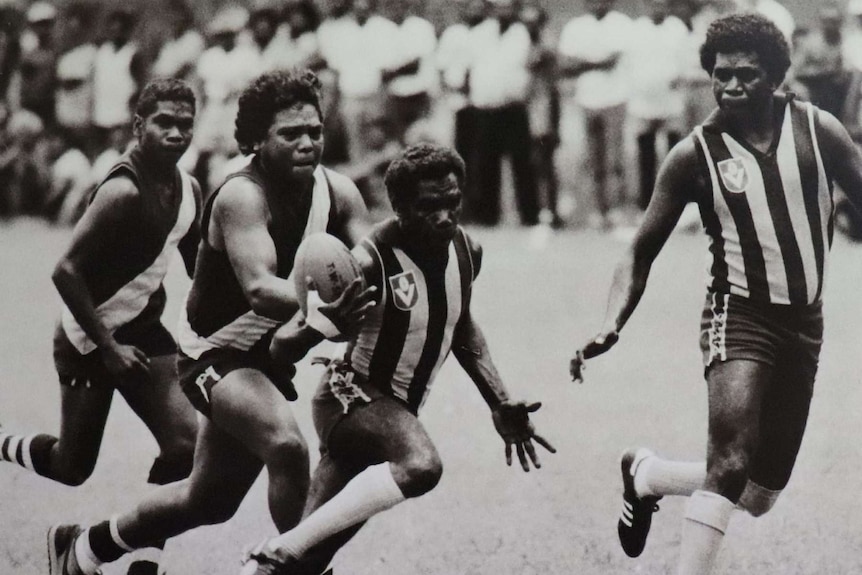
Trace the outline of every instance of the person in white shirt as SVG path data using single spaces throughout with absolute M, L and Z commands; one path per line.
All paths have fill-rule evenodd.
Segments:
M 532 161 L 532 142 L 529 125 L 527 102 L 530 80 L 528 65 L 531 52 L 531 40 L 528 30 L 518 19 L 520 0 L 492 0 L 493 15 L 477 26 L 474 32 L 475 39 L 468 77 L 471 101 L 477 110 L 477 129 L 474 156 L 475 197 L 465 197 L 465 217 L 477 223 L 488 225 L 498 224 L 501 214 L 501 171 L 503 155 L 508 156 L 512 165 L 517 208 L 523 225 L 537 225 L 539 211 L 535 170 Z
M 143 78 L 144 70 L 143 63 L 137 44 L 132 38 L 137 19 L 136 14 L 127 6 L 118 6 L 111 9 L 106 16 L 107 40 L 99 46 L 96 56 L 94 72 L 93 115 L 93 122 L 100 132 L 100 141 L 105 141 L 109 132 L 116 128 L 122 128 L 129 132 L 131 128 L 132 113 L 131 107 Z
M 436 96 L 439 87 L 434 59 L 437 47 L 437 38 L 434 26 L 426 19 L 418 15 L 424 12 L 424 0 L 390 0 L 388 14 L 399 29 L 394 40 L 404 61 L 399 68 L 384 74 L 387 90 L 389 108 L 398 140 L 403 141 L 405 134 L 412 124 L 426 117 L 430 114 L 432 97 Z
M 285 7 L 284 22 L 286 28 L 284 65 L 289 68 L 307 67 L 316 71 L 323 67 L 324 63 L 319 54 L 317 31 L 321 23 L 321 15 L 314 0 L 294 0 Z
M 395 69 L 403 62 L 394 39 L 399 30 L 392 21 L 378 14 L 376 0 L 347 0 L 336 6 L 335 17 L 322 24 L 318 31 L 320 51 L 328 66 L 338 74 L 339 103 L 347 141 L 348 153 L 351 161 L 361 160 L 368 150 L 363 132 L 370 118 L 384 102 L 383 85 L 384 71 Z M 343 12 L 344 4 L 351 8 L 348 13 Z
M 667 149 L 672 148 L 681 138 L 684 106 L 683 95 L 676 87 L 682 73 L 680 55 L 687 48 L 688 30 L 678 18 L 669 14 L 669 0 L 644 0 L 647 14 L 634 21 L 627 50 L 623 58 L 623 66 L 629 88 L 629 98 L 627 107 L 630 136 L 636 144 L 636 159 L 630 182 L 637 181 L 637 205 L 640 210 L 645 210 L 652 193 L 658 160 L 657 139 L 660 134 L 667 139 Z
M 587 14 L 571 19 L 565 26 L 559 38 L 559 69 L 561 76 L 576 79 L 564 92 L 584 118 L 586 133 L 584 156 L 585 172 L 590 175 L 593 183 L 593 196 L 580 198 L 595 205 L 595 213 L 587 217 L 602 228 L 611 228 L 618 211 L 625 203 L 624 182 L 624 155 L 617 152 L 623 148 L 623 129 L 628 92 L 620 62 L 631 33 L 632 22 L 628 16 L 614 10 L 615 0 L 586 0 Z
M 193 73 L 197 62 L 206 47 L 203 37 L 194 27 L 194 14 L 186 1 L 182 0 L 171 5 L 172 14 L 170 36 L 161 47 L 151 69 L 151 75 L 155 77 L 174 78 L 184 80 L 189 80 Z
M 748 12 L 755 12 L 765 17 L 774 23 L 782 33 L 787 41 L 791 43 L 796 26 L 795 20 L 792 14 L 786 7 L 776 0 L 734 0 L 739 11 Z M 812 5 L 820 3 L 812 2 Z
M 92 148 L 93 78 L 97 47 L 86 40 L 88 23 L 94 14 L 84 4 L 70 4 L 63 12 L 64 29 L 67 42 L 66 49 L 58 56 L 56 72 L 57 84 L 55 98 L 55 111 L 57 124 L 76 146 L 89 153 L 96 153 Z
M 862 71 L 862 0 L 849 0 L 847 7 L 847 24 L 844 33 L 844 61 L 848 69 L 858 71 Z
M 454 126 L 450 127 L 453 135 L 452 145 L 464 160 L 466 167 L 464 190 L 466 197 L 475 197 L 475 175 L 474 158 L 477 115 L 477 111 L 469 99 L 469 88 L 467 76 L 475 36 L 474 32 L 477 26 L 485 20 L 488 10 L 485 0 L 458 0 L 458 12 L 459 20 L 446 28 L 440 37 L 436 58 L 436 64 L 439 71 L 442 91 L 440 105 L 451 111 Z

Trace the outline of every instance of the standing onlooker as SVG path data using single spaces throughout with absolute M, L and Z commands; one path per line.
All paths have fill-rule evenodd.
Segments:
M 311 69 L 318 69 L 322 67 L 323 63 L 320 57 L 317 32 L 321 22 L 321 15 L 314 0 L 293 0 L 284 8 L 284 18 L 286 29 L 285 48 L 286 52 L 283 57 L 283 62 L 286 67 L 291 68 L 307 67 Z
M 15 216 L 24 215 L 39 216 L 50 191 L 50 166 L 47 162 L 42 143 L 45 130 L 42 120 L 34 112 L 24 109 L 13 113 L 9 119 L 6 131 L 8 137 L 9 145 L 0 162 L 0 170 L 5 174 L 2 178 L 5 189 L 0 190 L 0 216 Z
M 734 0 L 738 10 L 758 13 L 772 22 L 782 33 L 787 41 L 791 42 L 794 32 L 796 28 L 795 21 L 790 11 L 777 0 Z
M 615 0 L 587 0 L 587 13 L 568 21 L 559 38 L 559 69 L 562 76 L 577 79 L 567 92 L 576 109 L 569 108 L 565 111 L 582 115 L 586 133 L 583 163 L 592 180 L 594 198 L 580 197 L 586 203 L 594 203 L 596 213 L 589 216 L 590 223 L 605 228 L 611 227 L 625 197 L 623 155 L 617 152 L 623 148 L 623 128 L 628 94 L 620 64 L 620 60 L 630 36 L 632 23 L 628 16 L 613 10 Z
M 556 80 L 556 51 L 545 43 L 544 33 L 548 18 L 547 13 L 540 5 L 531 4 L 522 8 L 520 18 L 528 30 L 531 40 L 531 51 L 528 62 L 531 75 L 530 87 L 528 93 L 528 112 L 532 145 L 532 159 L 540 193 L 540 223 L 557 228 L 562 226 L 562 221 L 557 211 L 558 180 L 555 162 L 555 153 L 559 143 L 560 100 Z
M 501 213 L 501 172 L 503 155 L 509 156 L 513 174 L 517 207 L 522 224 L 531 225 L 538 223 L 538 204 L 536 179 L 532 161 L 532 144 L 526 103 L 531 75 L 527 67 L 531 48 L 530 36 L 525 26 L 518 20 L 519 0 L 493 0 L 493 14 L 477 27 L 473 54 L 469 70 L 470 97 L 477 110 L 477 130 L 474 153 L 475 166 L 476 197 L 465 198 L 465 216 L 477 223 L 493 225 L 498 223 Z
M 4 108 L 4 117 L 8 117 L 9 108 L 17 108 L 20 95 L 20 69 L 21 45 L 19 36 L 21 13 L 15 5 L 0 6 L 0 22 L 4 22 L 0 29 L 0 103 Z
M 99 46 L 96 57 L 94 73 L 93 112 L 93 122 L 99 133 L 100 144 L 108 140 L 110 131 L 121 130 L 129 136 L 132 117 L 132 106 L 144 74 L 143 63 L 139 53 L 137 43 L 132 40 L 132 34 L 136 24 L 136 15 L 128 7 L 118 6 L 110 9 L 106 16 L 107 39 Z
M 285 65 L 288 48 L 285 44 L 284 34 L 280 34 L 281 14 L 273 0 L 258 0 L 253 3 L 249 13 L 248 28 L 250 45 L 256 56 L 255 61 L 248 62 L 248 66 L 256 66 L 258 74 L 288 67 Z
M 843 60 L 843 44 L 842 35 L 843 15 L 841 10 L 834 2 L 828 2 L 818 7 L 819 26 L 801 37 L 794 58 L 793 74 L 795 81 L 803 87 L 807 97 L 814 105 L 840 118 L 846 95 L 848 75 L 845 71 Z
M 57 61 L 56 120 L 73 147 L 94 155 L 92 136 L 94 67 L 97 50 L 96 46 L 88 40 L 88 25 L 94 15 L 92 10 L 85 3 L 69 4 L 63 11 L 64 28 L 67 45 Z
M 195 27 L 194 15 L 190 6 L 185 0 L 170 4 L 173 15 L 171 22 L 170 36 L 164 43 L 158 53 L 151 69 L 152 77 L 173 78 L 188 81 L 205 47 L 203 37 Z
M 657 139 L 659 133 L 667 138 L 667 149 L 671 148 L 680 140 L 682 131 L 683 95 L 676 87 L 682 72 L 678 55 L 686 49 L 688 32 L 684 24 L 674 16 L 669 15 L 669 0 L 644 0 L 648 13 L 637 19 L 632 28 L 628 47 L 623 60 L 629 91 L 628 107 L 629 131 L 636 145 L 637 169 L 632 171 L 637 177 L 637 205 L 640 210 L 645 210 L 652 194 L 658 160 Z
M 843 55 L 844 59 L 845 67 L 851 70 L 858 70 L 862 71 L 862 0 L 850 0 L 847 6 L 847 16 L 849 21 L 844 33 L 844 51 Z
M 435 28 L 429 21 L 422 17 L 424 0 L 390 0 L 388 13 L 398 28 L 394 39 L 396 51 L 402 55 L 404 62 L 395 70 L 384 74 L 384 79 L 387 83 L 388 102 L 397 138 L 401 142 L 412 124 L 430 115 L 431 101 L 438 91 L 438 82 L 434 60 L 437 47 L 437 38 Z
M 377 13 L 377 0 L 339 0 L 335 5 L 330 18 L 317 30 L 321 54 L 329 67 L 338 74 L 338 84 L 340 109 L 345 131 L 350 161 L 360 161 L 368 150 L 364 132 L 371 118 L 383 103 L 383 72 L 396 68 L 401 60 L 394 39 L 398 31 L 396 24 Z
M 21 81 L 20 90 L 20 106 L 35 113 L 46 128 L 54 125 L 57 51 L 55 41 L 56 8 L 47 2 L 37 1 L 30 6 L 26 15 L 28 29 L 21 39 L 22 51 L 20 66 Z
M 454 148 L 464 160 L 466 167 L 466 176 L 463 190 L 465 198 L 475 198 L 475 164 L 474 159 L 477 111 L 469 98 L 468 71 L 476 27 L 484 21 L 487 13 L 487 6 L 485 0 L 458 0 L 458 9 L 459 21 L 447 27 L 440 37 L 437 54 L 437 66 L 440 72 L 442 91 L 441 105 L 449 109 L 454 117 L 454 124 L 451 129 Z

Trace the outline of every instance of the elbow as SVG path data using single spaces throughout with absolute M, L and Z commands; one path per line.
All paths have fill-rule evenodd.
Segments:
M 75 270 L 73 265 L 68 260 L 62 259 L 55 267 L 52 273 L 51 278 L 56 288 L 61 292 L 68 283 L 69 279 L 75 275 Z

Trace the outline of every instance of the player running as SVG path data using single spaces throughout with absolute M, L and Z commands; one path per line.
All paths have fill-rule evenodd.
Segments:
M 190 88 L 179 80 L 156 80 L 144 87 L 137 105 L 133 128 L 138 143 L 119 159 L 96 190 L 90 204 L 74 229 L 71 244 L 55 268 L 53 279 L 65 305 L 54 336 L 54 355 L 61 388 L 61 425 L 59 437 L 46 434 L 20 436 L 0 430 L 0 457 L 55 481 L 75 486 L 85 483 L 95 467 L 115 389 L 119 392 L 154 435 L 161 451 L 150 469 L 149 483 L 164 484 L 186 478 L 191 470 L 196 430 L 195 413 L 177 386 L 176 342 L 160 321 L 167 300 L 162 281 L 177 247 L 189 274 L 193 272 L 199 239 L 200 192 L 196 181 L 175 165 L 190 143 L 195 113 L 195 98 Z M 130 573 L 156 573 L 158 551 L 154 549 L 142 556 L 152 560 L 132 567 Z
M 706 462 L 688 463 L 664 460 L 645 449 L 626 450 L 621 461 L 625 506 L 617 528 L 625 553 L 635 558 L 643 551 L 657 500 L 665 495 L 688 495 L 677 574 L 702 575 L 710 573 L 734 508 L 739 507 L 758 517 L 771 509 L 790 477 L 805 429 L 822 340 L 822 294 L 833 230 L 833 181 L 841 186 L 857 209 L 862 207 L 862 157 L 841 124 L 830 114 L 777 91 L 790 64 L 788 45 L 780 31 L 764 17 L 747 14 L 727 16 L 712 23 L 700 52 L 702 67 L 710 74 L 718 108 L 690 136 L 673 149 L 663 165 L 644 222 L 614 276 L 604 326 L 572 361 L 572 377 L 579 378 L 583 360 L 608 351 L 616 341 L 643 293 L 652 264 L 689 201 L 699 204 L 712 256 L 700 341 L 708 390 L 709 423 Z
M 319 165 L 324 140 L 318 78 L 308 70 L 263 74 L 241 94 L 236 122 L 236 138 L 242 153 L 251 155 L 249 166 L 227 178 L 208 200 L 203 213 L 200 252 L 179 335 L 180 350 L 179 369 L 183 390 L 202 415 L 191 477 L 155 491 L 129 512 L 104 521 L 82 532 L 78 525 L 58 525 L 49 531 L 49 558 L 52 575 L 94 575 L 103 563 L 111 562 L 133 550 L 199 526 L 223 522 L 231 518 L 264 466 L 269 474 L 269 509 L 278 531 L 286 531 L 299 521 L 309 485 L 309 463 L 306 445 L 287 401 L 294 399 L 293 366 L 275 366 L 268 351 L 273 332 L 298 311 L 291 271 L 296 250 L 304 236 L 324 230 L 352 244 L 366 211 L 355 185 L 344 177 Z M 315 327 L 333 337 L 355 325 L 373 303 L 368 301 L 374 291 L 359 292 L 358 279 L 341 298 L 311 314 L 299 331 L 297 341 L 314 340 Z
M 488 352 L 485 340 L 470 311 L 471 287 L 481 268 L 481 248 L 458 226 L 465 172 L 463 160 L 449 148 L 425 144 L 411 147 L 386 170 L 385 183 L 396 217 L 381 223 L 355 250 L 367 282 L 377 288 L 379 299 L 341 360 L 332 360 L 313 401 L 313 415 L 322 450 L 322 459 L 315 472 L 303 521 L 291 531 L 259 545 L 242 572 L 255 574 L 320 573 L 338 550 L 372 516 L 407 499 L 423 495 L 435 487 L 441 477 L 442 465 L 433 443 L 417 417 L 440 367 L 451 350 L 491 408 L 494 425 L 504 441 L 507 464 L 511 464 L 513 445 L 524 470 L 541 466 L 532 441 L 554 453 L 554 448 L 534 431 L 528 414 L 538 410 L 541 404 L 511 401 Z M 289 366 L 303 355 L 305 347 L 295 345 L 291 324 L 277 332 L 272 349 L 278 359 Z

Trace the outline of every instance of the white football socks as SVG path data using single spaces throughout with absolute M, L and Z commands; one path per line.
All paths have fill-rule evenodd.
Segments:
M 633 463 L 634 485 L 635 491 L 639 497 L 650 496 L 663 496 L 668 495 L 689 496 L 702 487 L 706 477 L 706 462 L 683 462 L 667 460 L 651 454 Z
M 299 557 L 310 548 L 342 530 L 364 521 L 376 514 L 392 507 L 406 499 L 393 477 L 388 462 L 368 467 L 351 480 L 345 487 L 330 500 L 317 509 L 291 530 L 269 541 L 265 546 L 278 557 L 284 559 L 288 556 Z
M 686 508 L 677 575 L 710 575 L 732 513 L 737 505 L 717 493 L 698 490 L 691 495 Z

